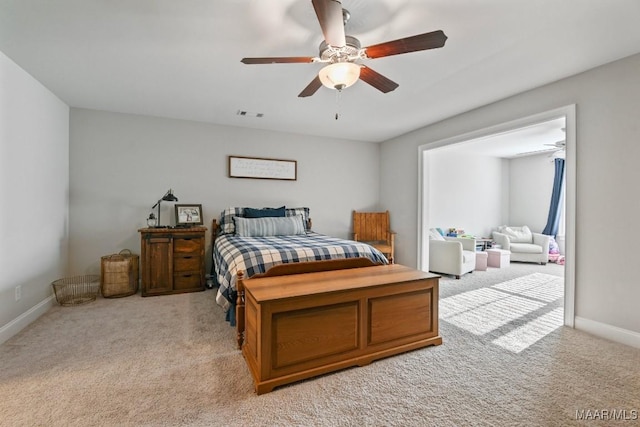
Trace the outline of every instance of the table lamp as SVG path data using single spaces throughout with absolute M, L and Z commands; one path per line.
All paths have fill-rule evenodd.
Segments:
M 163 228 L 160 221 L 160 206 L 162 201 L 178 202 L 178 198 L 172 193 L 172 189 L 169 189 L 162 198 L 158 200 L 158 202 L 151 208 L 153 209 L 157 207 L 157 221 L 155 226 L 152 226 L 153 221 L 149 221 L 153 217 L 153 213 L 151 213 L 148 220 L 148 225 L 152 228 Z

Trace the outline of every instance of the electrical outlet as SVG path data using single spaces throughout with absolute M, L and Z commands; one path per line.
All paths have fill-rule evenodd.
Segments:
M 19 285 L 15 287 L 15 301 L 19 301 L 21 298 L 21 285 Z

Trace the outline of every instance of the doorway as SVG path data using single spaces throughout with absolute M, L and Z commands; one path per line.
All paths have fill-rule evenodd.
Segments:
M 565 124 L 565 177 L 566 181 L 565 192 L 565 240 L 564 244 L 565 258 L 564 283 L 564 324 L 573 328 L 575 314 L 574 310 L 575 298 L 575 208 L 576 164 L 575 159 L 576 141 L 575 104 L 504 123 L 431 143 L 425 144 L 419 147 L 419 177 L 418 230 L 420 230 L 418 238 L 418 268 L 427 272 L 429 256 L 429 241 L 428 236 L 429 228 L 440 226 L 431 222 L 429 207 L 430 194 L 429 173 L 429 163 L 435 149 L 468 142 L 496 135 L 500 135 L 554 120 L 564 118 Z

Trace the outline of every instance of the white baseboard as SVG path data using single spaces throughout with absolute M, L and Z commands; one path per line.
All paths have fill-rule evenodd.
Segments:
M 640 333 L 628 330 L 614 326 L 579 317 L 575 316 L 575 328 L 594 335 L 613 341 L 637 348 L 640 348 Z
M 20 331 L 42 315 L 53 305 L 54 296 L 52 295 L 5 325 L 0 328 L 0 344 L 1 344 L 8 340 Z

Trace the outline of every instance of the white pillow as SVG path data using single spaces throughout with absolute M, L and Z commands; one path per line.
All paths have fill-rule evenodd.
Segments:
M 436 229 L 432 228 L 430 229 L 429 230 L 429 239 L 432 240 L 445 240 L 444 238 Z
M 235 229 L 236 236 L 247 237 L 259 237 L 293 235 L 297 235 L 306 234 L 303 222 L 302 215 L 297 215 L 288 217 L 272 217 L 252 218 L 234 217 Z
M 526 225 L 521 227 L 505 227 L 502 232 L 507 235 L 511 243 L 532 243 L 532 234 L 529 228 Z

